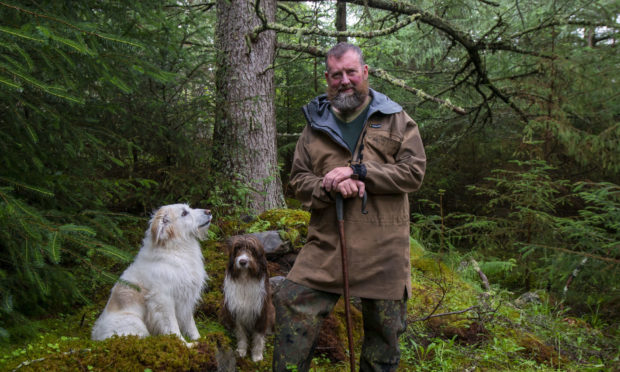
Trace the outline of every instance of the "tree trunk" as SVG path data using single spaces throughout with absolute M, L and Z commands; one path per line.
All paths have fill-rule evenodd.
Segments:
M 218 49 L 216 83 L 217 100 L 216 105 L 216 120 L 214 130 L 214 157 L 215 167 L 226 179 L 239 182 L 250 190 L 244 206 L 249 208 L 251 212 L 258 214 L 265 210 L 284 206 L 282 187 L 277 165 L 277 150 L 276 139 L 274 74 L 272 66 L 275 55 L 276 36 L 274 31 L 262 31 L 255 40 L 250 40 L 249 33 L 261 23 L 256 14 L 253 1 L 244 0 L 217 0 L 216 45 Z M 268 20 L 273 22 L 275 18 L 276 0 L 261 0 L 261 7 Z
M 346 23 L 347 11 L 346 2 L 338 0 L 337 4 L 336 19 L 335 23 L 337 31 L 347 31 L 347 21 Z M 337 41 L 340 42 L 347 42 L 348 38 L 345 36 L 338 36 Z

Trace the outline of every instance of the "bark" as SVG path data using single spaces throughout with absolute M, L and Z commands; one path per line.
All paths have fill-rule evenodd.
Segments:
M 252 35 L 252 30 L 260 25 L 261 21 L 257 15 L 254 2 L 246 0 L 217 0 L 216 44 L 218 51 L 216 83 L 217 98 L 216 107 L 216 120 L 214 130 L 214 165 L 226 179 L 237 181 L 251 190 L 245 205 L 253 212 L 258 214 L 265 210 L 285 206 L 277 164 L 274 75 L 272 64 L 275 57 L 276 31 L 266 30 Z M 259 5 L 264 17 L 269 21 L 273 22 L 275 18 L 276 0 L 262 0 Z
M 346 6 L 346 2 L 338 0 L 337 4 L 336 15 L 336 31 L 347 31 L 347 26 L 346 19 L 347 15 Z M 347 42 L 347 35 L 340 35 L 337 39 L 338 42 Z

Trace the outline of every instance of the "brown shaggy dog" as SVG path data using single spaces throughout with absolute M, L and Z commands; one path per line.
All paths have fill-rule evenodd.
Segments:
M 228 243 L 228 249 L 229 261 L 223 286 L 224 297 L 222 309 L 222 320 L 229 328 L 234 330 L 237 341 L 237 354 L 243 358 L 247 353 L 250 340 L 252 345 L 251 352 L 251 357 L 254 362 L 262 360 L 266 334 L 272 331 L 275 321 L 275 311 L 272 302 L 267 261 L 262 244 L 256 237 L 249 235 L 231 237 Z

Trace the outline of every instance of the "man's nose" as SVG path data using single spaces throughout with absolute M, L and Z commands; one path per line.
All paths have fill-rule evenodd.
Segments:
M 345 73 L 344 72 L 341 79 L 341 83 L 342 85 L 346 85 L 350 84 L 350 79 L 349 79 L 347 74 Z

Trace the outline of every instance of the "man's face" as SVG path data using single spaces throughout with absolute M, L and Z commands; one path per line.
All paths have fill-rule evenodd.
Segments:
M 328 58 L 327 63 L 328 68 L 325 73 L 327 84 L 327 95 L 332 105 L 339 111 L 343 113 L 348 113 L 353 111 L 364 103 L 369 91 L 368 86 L 368 66 L 360 64 L 359 57 L 354 51 L 349 50 L 339 58 L 332 57 Z

